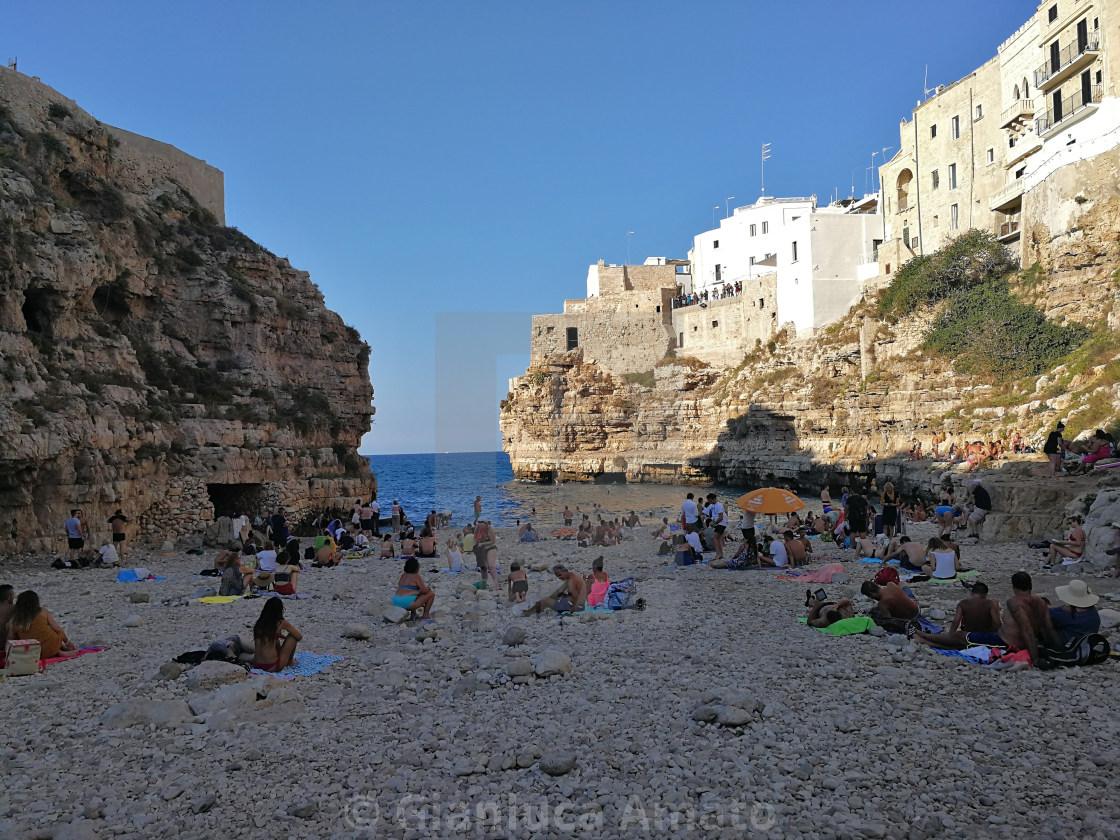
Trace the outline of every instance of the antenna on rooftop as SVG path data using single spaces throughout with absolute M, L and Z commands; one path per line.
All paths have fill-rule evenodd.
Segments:
M 770 149 L 772 143 L 763 143 L 761 150 L 761 166 L 760 191 L 763 196 L 765 195 L 764 176 L 765 162 L 770 158 L 771 154 Z
M 928 63 L 925 67 L 925 72 L 923 80 L 923 85 L 924 97 L 928 98 L 929 94 L 936 92 L 935 89 L 928 89 Z
M 17 70 L 18 57 L 12 57 L 14 58 L 9 58 L 7 64 L 8 68 L 13 70 Z

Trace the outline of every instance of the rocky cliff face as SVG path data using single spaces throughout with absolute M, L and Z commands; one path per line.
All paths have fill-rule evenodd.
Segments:
M 296 514 L 369 494 L 375 486 L 366 460 L 355 453 L 362 434 L 370 429 L 372 389 L 367 370 L 369 346 L 325 304 L 311 278 L 218 220 L 175 179 L 154 177 L 99 122 L 45 86 L 6 70 L 0 77 L 0 502 L 0 550 L 59 548 L 69 508 L 82 507 L 97 537 L 106 534 L 105 520 L 116 507 L 124 508 L 139 536 L 161 539 L 196 533 L 216 516 L 238 509 L 262 513 L 279 504 Z

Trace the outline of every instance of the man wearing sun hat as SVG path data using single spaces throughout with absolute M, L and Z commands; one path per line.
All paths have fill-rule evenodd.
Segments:
M 1064 644 L 1081 635 L 1100 632 L 1100 617 L 1096 605 L 1100 599 L 1085 582 L 1079 579 L 1072 579 L 1068 585 L 1055 587 L 1055 594 L 1065 606 L 1050 608 L 1051 621 Z

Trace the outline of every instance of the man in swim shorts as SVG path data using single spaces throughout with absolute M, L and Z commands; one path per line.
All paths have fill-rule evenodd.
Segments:
M 825 628 L 843 619 L 855 617 L 855 610 L 850 600 L 846 599 L 836 603 L 828 601 L 822 601 L 812 596 L 809 600 L 810 611 L 807 622 L 809 626 L 817 628 Z
M 523 615 L 539 614 L 546 609 L 551 609 L 558 613 L 569 612 L 575 612 L 583 609 L 586 589 L 584 579 L 579 575 L 572 573 L 564 565 L 558 564 L 553 567 L 553 573 L 563 584 L 554 591 L 550 597 L 543 598 L 525 611 Z
M 1006 646 L 1005 642 L 998 632 L 1001 626 L 999 602 L 987 599 L 988 587 L 982 581 L 972 585 L 972 595 L 957 604 L 953 621 L 949 631 L 938 633 L 912 632 L 912 638 L 916 641 L 937 648 L 949 650 L 963 649 L 971 645 Z

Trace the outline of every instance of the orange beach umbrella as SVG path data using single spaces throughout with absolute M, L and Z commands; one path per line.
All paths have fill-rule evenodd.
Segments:
M 783 489 L 769 487 L 754 490 L 740 497 L 737 501 L 738 506 L 745 511 L 760 514 L 771 514 L 788 513 L 802 509 L 806 506 L 795 494 Z

